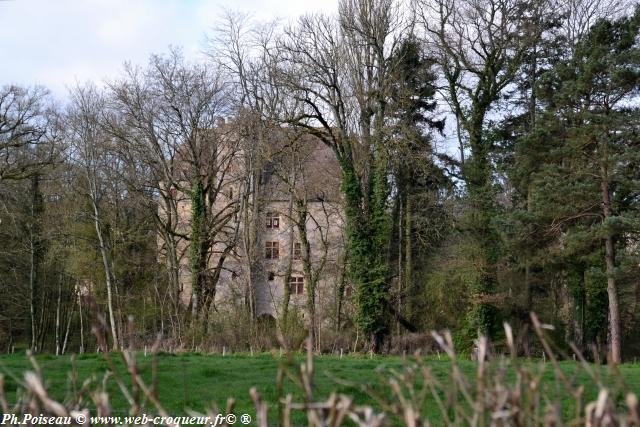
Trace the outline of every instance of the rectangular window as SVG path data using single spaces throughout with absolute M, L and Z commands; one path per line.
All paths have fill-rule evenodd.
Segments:
M 279 243 L 277 242 L 266 242 L 265 251 L 265 258 L 268 259 L 278 259 L 279 257 Z
M 293 259 L 296 260 L 300 260 L 302 257 L 302 252 L 301 243 L 297 242 L 295 244 L 294 242 L 293 255 Z
M 290 294 L 303 294 L 304 290 L 304 278 L 301 276 L 291 276 L 289 283 L 289 288 Z
M 272 212 L 267 214 L 266 223 L 266 228 L 278 229 L 279 227 L 279 217 L 277 213 Z

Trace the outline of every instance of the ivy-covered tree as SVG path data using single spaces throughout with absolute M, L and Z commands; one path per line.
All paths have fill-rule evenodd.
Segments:
M 496 295 L 498 283 L 498 265 L 502 249 L 495 219 L 499 212 L 497 198 L 499 188 L 496 184 L 494 163 L 492 158 L 494 141 L 490 134 L 490 118 L 500 103 L 502 96 L 518 75 L 529 49 L 538 42 L 541 32 L 538 26 L 532 26 L 528 11 L 536 3 L 517 0 L 421 0 L 420 19 L 428 46 L 443 77 L 443 92 L 456 120 L 460 147 L 459 169 L 466 193 L 466 209 L 460 224 L 468 238 L 471 246 L 468 254 L 477 271 L 469 289 L 473 306 L 467 316 L 469 337 L 474 337 L 477 331 L 487 334 L 499 329 L 496 306 Z
M 344 197 L 347 241 L 347 273 L 356 290 L 355 298 L 358 309 L 357 324 L 370 348 L 377 352 L 389 331 L 389 300 L 388 253 L 390 220 L 388 207 L 389 185 L 388 178 L 389 160 L 386 145 L 388 141 L 389 95 L 394 76 L 392 58 L 400 40 L 396 33 L 406 24 L 395 3 L 390 0 L 350 0 L 342 3 L 337 21 L 327 16 L 305 16 L 300 19 L 297 26 L 288 32 L 280 43 L 282 59 L 277 75 L 277 79 L 287 101 L 280 119 L 318 137 L 334 151 L 342 172 L 341 190 Z

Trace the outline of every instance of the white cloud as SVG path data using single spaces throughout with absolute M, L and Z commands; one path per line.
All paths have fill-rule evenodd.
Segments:
M 291 18 L 305 12 L 336 11 L 338 0 L 323 0 L 307 3 L 291 0 L 239 0 L 233 3 L 222 0 L 10 0 L 0 2 L 0 85 L 15 83 L 26 85 L 42 84 L 52 89 L 60 98 L 66 94 L 65 86 L 73 85 L 75 81 L 93 80 L 97 82 L 118 74 L 124 61 L 145 64 L 150 54 L 166 51 L 169 45 L 182 46 L 186 55 L 195 56 L 201 50 L 203 37 L 214 25 L 225 7 L 251 13 L 257 19 L 265 20 L 277 17 Z

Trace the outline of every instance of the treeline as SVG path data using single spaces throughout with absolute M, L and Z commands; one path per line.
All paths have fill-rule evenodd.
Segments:
M 55 106 L 45 89 L 5 86 L 0 93 L 0 264 L 0 344 L 8 351 L 26 346 L 38 351 L 81 351 L 96 348 L 89 331 L 99 313 L 106 313 L 101 322 L 114 348 L 124 345 L 129 315 L 135 318 L 137 334 L 150 342 L 160 333 L 172 348 L 199 348 L 215 344 L 255 349 L 267 346 L 264 323 L 255 318 L 255 276 L 262 252 L 256 228 L 263 218 L 264 174 L 276 157 L 296 161 L 289 144 L 276 143 L 273 138 L 313 136 L 332 150 L 341 170 L 341 196 L 345 225 L 344 266 L 332 322 L 319 319 L 317 280 L 323 269 L 309 260 L 310 242 L 303 239 L 307 301 L 302 325 L 320 351 L 350 346 L 354 341 L 370 351 L 401 350 L 432 329 L 451 329 L 460 348 L 471 349 L 480 331 L 500 347 L 503 320 L 518 330 L 521 352 L 535 352 L 528 321 L 531 310 L 553 326 L 557 342 L 572 342 L 595 358 L 605 354 L 615 361 L 640 353 L 640 113 L 640 9 L 624 2 L 601 0 L 420 0 L 409 4 L 385 0 L 342 0 L 337 16 L 305 15 L 289 26 L 257 24 L 241 14 L 227 14 L 207 41 L 207 61 L 188 63 L 178 51 L 152 57 L 147 67 L 126 66 L 122 75 L 101 88 L 88 83 L 70 90 L 67 106 Z M 214 304 L 226 258 L 241 252 L 246 278 L 236 306 L 222 313 Z M 305 199 L 292 191 L 290 217 L 303 233 L 308 211 Z M 187 265 L 191 276 L 191 294 L 186 305 L 181 299 L 181 270 Z M 285 317 L 275 324 L 277 336 L 297 333 Z M 189 198 L 191 209 L 187 218 L 179 212 L 179 194 Z

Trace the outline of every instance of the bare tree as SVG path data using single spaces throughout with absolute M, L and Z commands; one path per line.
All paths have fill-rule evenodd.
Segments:
M 338 21 L 329 16 L 303 16 L 295 26 L 287 30 L 279 45 L 282 58 L 276 74 L 276 82 L 286 94 L 280 119 L 317 137 L 333 150 L 342 171 L 349 259 L 349 277 L 356 287 L 359 313 L 358 324 L 373 349 L 378 350 L 387 331 L 386 316 L 389 307 L 388 264 L 388 251 L 387 184 L 388 154 L 385 148 L 389 136 L 386 130 L 389 117 L 388 105 L 393 73 L 394 63 L 392 59 L 404 32 L 410 29 L 410 21 L 405 20 L 398 5 L 391 0 L 353 0 L 341 2 Z
M 238 141 L 220 120 L 228 113 L 226 93 L 218 72 L 211 67 L 186 63 L 180 52 L 173 49 L 167 56 L 153 56 L 148 67 L 144 70 L 127 67 L 124 78 L 110 85 L 110 101 L 109 132 L 118 139 L 120 151 L 131 169 L 142 168 L 148 172 L 149 181 L 134 183 L 138 190 L 147 197 L 150 209 L 158 202 L 154 217 L 163 242 L 162 248 L 168 262 L 176 297 L 191 305 L 193 313 L 206 313 L 214 300 L 216 284 L 225 259 L 235 245 L 235 230 L 230 221 L 238 207 L 237 201 L 228 197 L 227 192 L 235 179 L 233 167 L 236 158 Z M 190 268 L 190 279 L 187 284 L 178 274 L 186 262 Z M 180 212 L 181 207 L 191 206 L 191 219 L 185 223 L 185 214 Z
M 13 179 L 21 179 L 32 175 L 46 165 L 51 163 L 55 156 L 55 112 L 48 97 L 49 93 L 44 87 L 23 88 L 18 86 L 11 85 L 0 88 L 0 180 Z
M 108 237 L 104 230 L 104 203 L 110 179 L 109 172 L 115 157 L 110 138 L 103 130 L 100 122 L 105 106 L 105 100 L 95 87 L 89 85 L 84 87 L 78 86 L 72 90 L 71 97 L 72 101 L 66 115 L 66 137 L 71 149 L 70 158 L 83 173 L 86 184 L 86 196 L 91 206 L 93 223 L 98 241 L 98 246 L 104 270 L 109 319 L 114 349 L 119 349 L 119 336 L 117 329 L 115 310 L 115 275 L 110 250 Z
M 257 27 L 246 14 L 227 12 L 212 36 L 208 41 L 208 53 L 211 59 L 222 70 L 230 87 L 233 100 L 232 107 L 234 118 L 231 126 L 240 143 L 239 160 L 242 165 L 243 175 L 237 186 L 237 192 L 239 196 L 239 241 L 242 254 L 241 262 L 245 287 L 245 298 L 252 322 L 256 315 L 256 284 L 260 282 L 263 272 L 261 266 L 263 251 L 259 239 L 259 229 L 263 224 L 264 207 L 266 199 L 265 172 L 269 167 L 272 146 L 280 132 L 279 123 L 275 120 L 282 105 L 279 88 L 274 82 L 274 71 L 279 60 L 279 52 L 275 45 L 277 25 L 271 22 Z
M 631 9 L 633 3 L 626 0 L 565 0 L 560 3 L 562 11 L 563 22 L 561 28 L 571 49 L 585 36 L 593 24 L 594 24 L 600 19 L 614 19 Z
M 310 137 L 305 133 L 300 134 L 291 129 L 284 129 L 279 132 L 278 143 L 271 147 L 271 160 L 274 164 L 273 170 L 274 180 L 272 187 L 276 193 L 281 193 L 289 199 L 288 208 L 284 216 L 290 227 L 288 259 L 287 269 L 284 278 L 283 318 L 285 319 L 290 296 L 291 278 L 294 272 L 303 273 L 308 333 L 315 348 L 319 348 L 320 321 L 317 306 L 319 287 L 324 279 L 325 284 L 340 278 L 327 274 L 327 264 L 333 264 L 334 268 L 341 260 L 341 226 L 343 222 L 340 197 L 338 191 L 340 176 L 335 174 L 340 169 L 327 147 L 323 145 L 314 137 Z
M 162 302 L 167 300 L 172 303 L 174 314 L 170 319 L 174 322 L 174 332 L 179 330 L 179 316 L 181 288 L 180 267 L 182 251 L 178 248 L 185 245 L 186 233 L 179 227 L 178 203 L 180 199 L 177 195 L 178 183 L 178 148 L 171 133 L 163 129 L 158 117 L 158 106 L 153 101 L 153 92 L 142 71 L 127 65 L 124 78 L 110 85 L 105 125 L 107 130 L 117 142 L 119 155 L 128 170 L 126 182 L 128 187 L 137 194 L 148 215 L 153 219 L 160 239 L 159 250 L 161 259 L 166 262 L 169 286 L 169 294 L 163 297 Z

